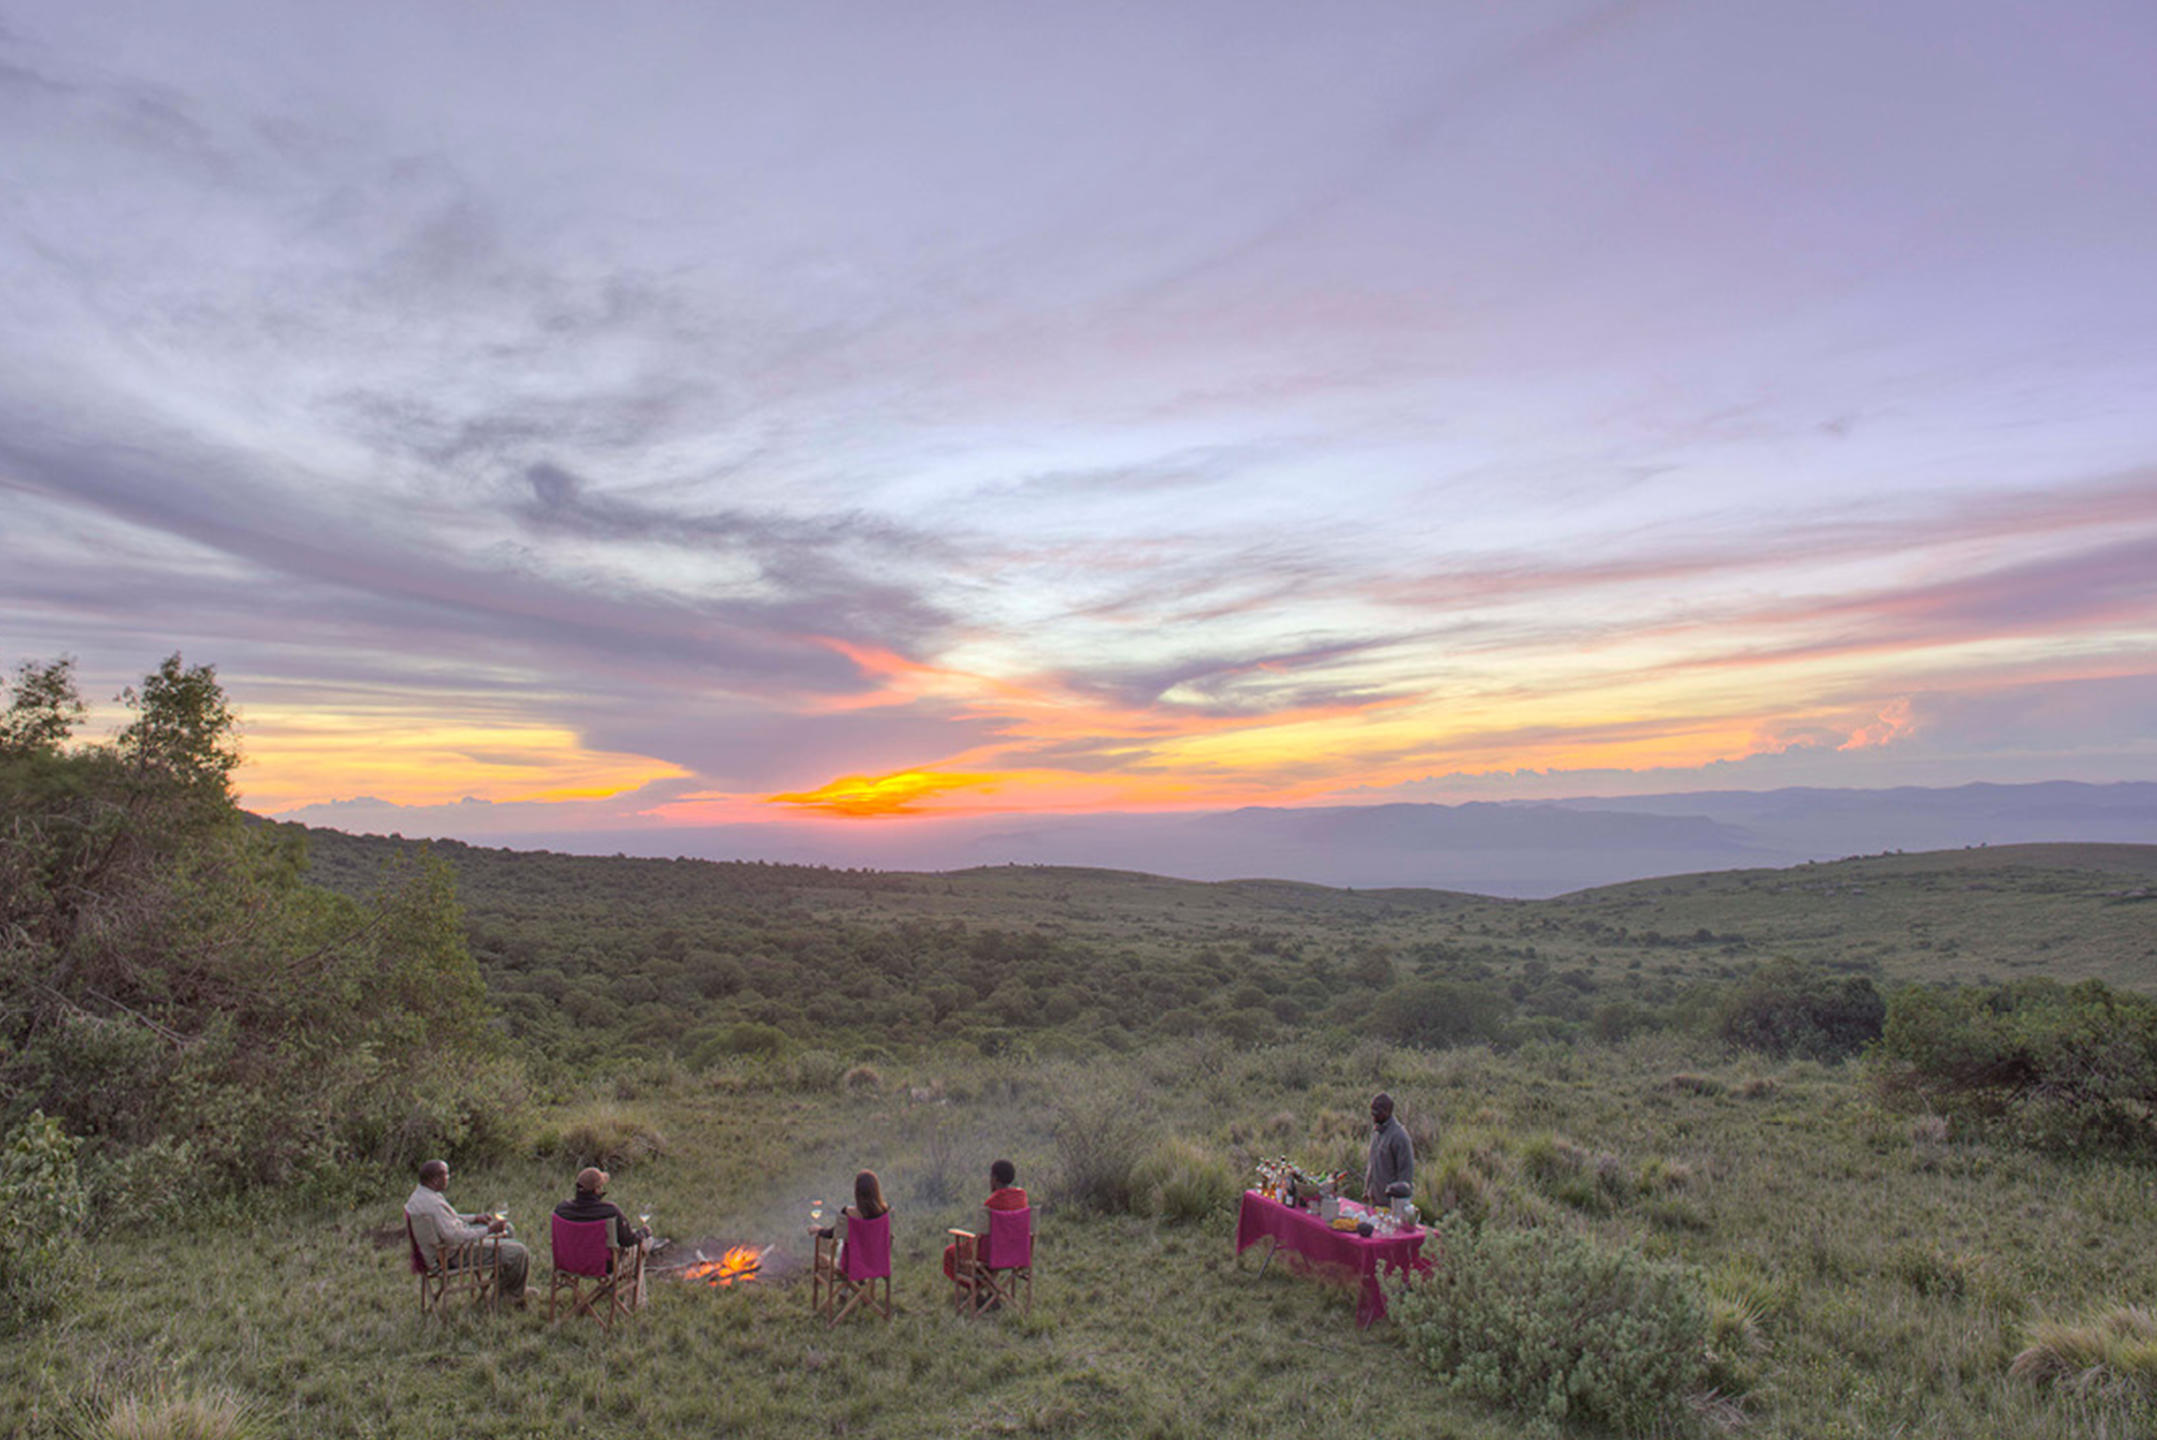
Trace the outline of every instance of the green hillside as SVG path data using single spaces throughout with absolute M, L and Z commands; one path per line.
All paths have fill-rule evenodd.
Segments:
M 1734 871 L 1642 881 L 1531 902 L 1422 890 L 1356 891 L 1277 881 L 1202 883 L 1100 869 L 1010 866 L 933 874 L 518 852 L 438 841 L 431 849 L 454 868 L 473 952 L 513 1034 L 559 1059 L 578 1062 L 628 1046 L 668 1048 L 692 1060 L 782 1039 L 839 1047 L 968 1039 L 992 1054 L 1023 1034 L 1118 1050 L 1145 1036 L 1213 1033 L 1255 1044 L 1316 1027 L 1378 1033 L 1406 1043 L 1617 1037 L 1699 1011 L 1717 988 L 1774 959 L 1791 959 L 1880 981 L 2005 981 L 2029 974 L 2157 990 L 2157 846 L 2039 845 L 1857 858 L 1772 871 Z M 313 877 L 348 894 L 365 895 L 403 842 L 307 831 Z

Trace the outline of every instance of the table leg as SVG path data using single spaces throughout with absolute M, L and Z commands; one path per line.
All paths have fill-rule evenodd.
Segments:
M 1280 1242 L 1278 1236 L 1268 1236 L 1269 1248 L 1256 1278 L 1262 1279 L 1279 1248 Z

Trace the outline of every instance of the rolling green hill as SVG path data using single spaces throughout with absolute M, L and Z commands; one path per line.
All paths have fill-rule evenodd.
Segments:
M 1210 1032 L 1253 1043 L 1311 1026 L 1400 1028 L 1401 986 L 1422 985 L 1426 1011 L 1490 1001 L 1469 1033 L 1447 1033 L 1442 1014 L 1402 1041 L 1551 1038 L 1664 1023 L 1707 983 L 1731 981 L 1769 959 L 1788 958 L 1893 982 L 2007 980 L 2031 973 L 2157 991 L 2157 846 L 2041 845 L 1862 857 L 1783 870 L 1732 871 L 1648 880 L 1529 902 L 1427 890 L 1349 890 L 1277 881 L 1190 882 L 1112 870 L 1011 866 L 932 874 L 518 852 L 438 841 L 431 849 L 454 869 L 473 949 L 514 1034 L 563 1059 L 580 1059 L 622 1044 L 666 1047 L 684 1055 L 785 1040 L 908 1043 L 963 1036 L 993 1051 L 1022 1031 L 1121 1048 L 1138 1035 Z M 401 841 L 308 830 L 313 877 L 334 889 L 364 894 Z

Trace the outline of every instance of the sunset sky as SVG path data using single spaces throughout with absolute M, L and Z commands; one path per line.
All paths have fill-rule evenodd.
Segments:
M 1816 785 L 2157 778 L 2157 19 L 2150 0 L 1632 3 L 1175 4 L 0 4 L 0 665 L 69 653 L 98 701 L 175 651 L 215 666 L 244 718 L 243 803 L 267 813 L 372 797 L 356 827 L 481 835 L 507 815 L 568 830 L 1008 812 L 1157 810 Z

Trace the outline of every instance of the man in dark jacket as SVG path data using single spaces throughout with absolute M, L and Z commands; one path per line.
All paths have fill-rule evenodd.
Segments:
M 595 1167 L 588 1167 L 578 1172 L 575 1197 L 557 1205 L 553 1213 L 566 1220 L 577 1222 L 611 1220 L 614 1224 L 613 1243 L 622 1248 L 636 1247 L 648 1241 L 650 1231 L 630 1226 L 628 1216 L 615 1204 L 603 1197 L 610 1178 L 608 1173 Z
M 1374 1130 L 1369 1149 L 1364 1191 L 1365 1203 L 1382 1207 L 1388 1202 L 1388 1190 L 1396 1182 L 1413 1184 L 1414 1151 L 1412 1142 L 1404 1128 L 1394 1117 L 1394 1102 L 1388 1093 L 1381 1092 L 1372 1099 L 1370 1109 Z

